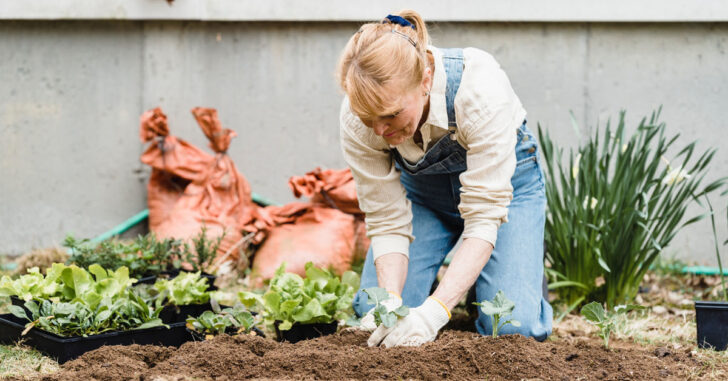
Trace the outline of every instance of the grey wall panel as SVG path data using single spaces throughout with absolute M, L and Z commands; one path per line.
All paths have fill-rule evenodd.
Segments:
M 99 234 L 145 207 L 145 184 L 148 170 L 137 161 L 143 147 L 138 138 L 138 116 L 145 110 L 160 105 L 168 115 L 172 133 L 207 150 L 207 142 L 189 111 L 194 106 L 216 107 L 224 125 L 239 133 L 228 151 L 256 192 L 281 202 L 293 201 L 286 179 L 317 167 L 344 167 L 338 144 L 338 112 L 341 95 L 334 77 L 335 61 L 348 38 L 360 24 L 347 22 L 289 22 L 94 21 L 0 22 L 0 236 L 0 253 L 20 253 L 33 247 L 55 244 L 70 230 L 84 237 Z M 571 111 L 583 134 L 625 108 L 632 126 L 661 103 L 669 131 L 683 133 L 685 141 L 699 139 L 699 147 L 719 146 L 726 136 L 728 68 L 726 57 L 728 24 L 722 23 L 477 23 L 431 23 L 431 34 L 437 46 L 474 46 L 490 52 L 501 63 L 528 112 L 529 125 L 542 124 L 563 146 L 572 147 L 580 142 L 572 127 Z M 710 226 L 703 223 L 682 233 L 667 252 L 712 263 Z M 711 178 L 725 174 L 728 152 L 719 151 Z

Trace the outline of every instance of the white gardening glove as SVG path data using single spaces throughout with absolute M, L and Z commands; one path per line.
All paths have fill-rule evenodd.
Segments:
M 371 308 L 360 321 L 360 329 L 371 332 L 377 328 L 373 314 L 374 308 Z M 381 305 L 386 306 L 388 313 L 396 309 L 402 305 L 402 298 L 398 295 L 392 292 L 389 292 L 390 298 L 385 300 L 381 302 Z
M 382 324 L 373 332 L 368 341 L 369 346 L 383 345 L 388 348 L 395 346 L 418 346 L 424 343 L 432 341 L 436 338 L 438 331 L 449 321 L 451 314 L 444 304 L 435 297 L 429 296 L 423 304 L 416 308 L 410 310 L 408 315 L 399 319 L 393 327 L 387 328 Z

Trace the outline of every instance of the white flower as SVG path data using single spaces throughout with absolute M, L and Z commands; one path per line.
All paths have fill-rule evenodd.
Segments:
M 662 179 L 662 183 L 667 185 L 671 185 L 679 183 L 685 179 L 687 179 L 691 177 L 686 170 L 682 169 L 682 166 L 677 168 L 671 169 L 669 173 Z
M 583 206 L 584 209 L 588 209 L 586 208 L 589 207 L 589 209 L 593 209 L 597 206 L 598 202 L 598 201 L 596 198 L 592 197 L 589 198 L 591 199 L 584 199 Z
M 623 144 L 621 149 L 621 153 L 623 153 L 627 150 L 628 146 L 627 144 Z
M 581 153 L 580 153 L 576 156 L 572 169 L 572 176 L 575 180 L 576 179 L 579 171 L 579 164 L 581 157 Z
M 667 185 L 671 185 L 676 184 L 682 181 L 691 177 L 681 166 L 677 168 L 672 168 L 669 161 L 663 156 L 661 158 L 666 164 L 667 168 L 669 171 L 667 175 L 662 179 L 662 183 Z

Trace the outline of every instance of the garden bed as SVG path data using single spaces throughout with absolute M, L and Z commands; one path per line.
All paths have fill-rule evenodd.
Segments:
M 650 348 L 624 342 L 615 342 L 612 350 L 604 350 L 599 340 L 588 338 L 550 340 L 542 343 L 520 336 L 505 336 L 496 339 L 462 331 L 445 331 L 436 341 L 417 348 L 402 347 L 389 349 L 366 347 L 368 333 L 360 331 L 346 330 L 334 335 L 295 344 L 281 343 L 251 335 L 223 336 L 204 342 L 188 342 L 177 349 L 154 346 L 112 346 L 100 348 L 64 365 L 61 372 L 46 376 L 45 380 L 64 380 L 95 379 L 99 380 L 184 379 L 313 379 L 465 379 L 620 380 L 683 380 L 695 375 L 695 369 L 701 366 L 691 349 L 676 350 L 665 347 Z

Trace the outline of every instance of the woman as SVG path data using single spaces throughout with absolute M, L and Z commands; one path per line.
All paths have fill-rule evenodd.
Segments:
M 355 310 L 362 318 L 363 325 L 374 329 L 366 295 L 361 289 L 378 286 L 395 295 L 386 302 L 389 309 L 403 304 L 409 306 L 411 312 L 390 329 L 380 325 L 370 336 L 369 346 L 417 345 L 434 340 L 439 330 L 450 320 L 450 311 L 475 283 L 477 301 L 491 300 L 500 289 L 517 305 L 511 317 L 521 322 L 521 327 L 505 326 L 500 333 L 517 333 L 543 340 L 551 333 L 552 309 L 542 294 L 545 193 L 535 138 L 526 126 L 526 113 L 510 85 L 508 78 L 490 54 L 474 48 L 440 49 L 430 45 L 425 23 L 415 11 L 401 11 L 398 16 L 389 15 L 380 23 L 365 24 L 349 41 L 340 58 L 338 73 L 340 84 L 346 94 L 341 107 L 341 141 L 343 153 L 355 179 L 360 207 L 366 214 L 367 228 L 371 243 L 362 274 L 361 288 L 353 301 Z M 463 240 L 435 292 L 429 294 L 441 263 L 462 235 Z M 475 326 L 480 334 L 492 333 L 491 319 L 480 312 Z

